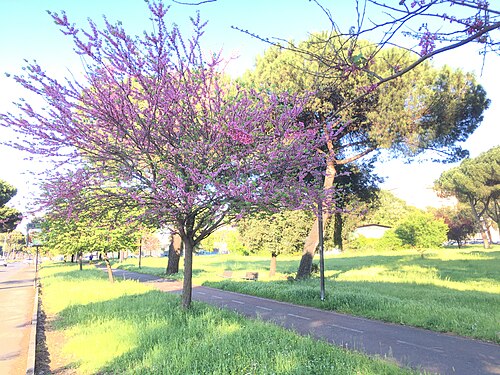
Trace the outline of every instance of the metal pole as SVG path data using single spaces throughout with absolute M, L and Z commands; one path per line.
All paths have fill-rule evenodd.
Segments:
M 139 243 L 139 266 L 138 264 L 139 269 L 141 268 L 142 252 L 142 235 Z
M 318 203 L 318 224 L 319 242 L 320 264 L 320 297 L 323 302 L 325 299 L 325 291 L 324 268 L 324 249 L 323 226 L 323 222 L 322 203 L 321 199 Z
M 36 250 L 35 267 L 35 287 L 37 286 L 38 276 L 38 268 L 39 250 L 39 246 L 37 245 L 35 245 Z

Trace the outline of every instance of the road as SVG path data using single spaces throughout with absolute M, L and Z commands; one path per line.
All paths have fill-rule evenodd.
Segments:
M 34 282 L 35 269 L 33 265 L 27 265 L 20 263 L 11 263 L 6 267 L 0 267 L 0 323 L 1 331 L 0 354 L 0 374 L 7 374 L 11 375 L 22 374 L 26 374 L 29 344 L 32 322 L 33 306 L 35 293 Z
M 387 358 L 403 366 L 440 374 L 467 375 L 500 374 L 500 346 L 495 344 L 452 335 L 439 333 L 417 328 L 388 323 L 275 301 L 267 299 L 200 286 L 194 286 L 193 291 L 193 299 L 235 311 L 246 316 L 272 322 L 305 335 L 309 335 L 342 347 L 363 352 L 369 355 Z M 116 277 L 147 282 L 164 291 L 180 293 L 182 288 L 181 283 L 165 280 L 157 277 L 120 270 L 113 270 Z

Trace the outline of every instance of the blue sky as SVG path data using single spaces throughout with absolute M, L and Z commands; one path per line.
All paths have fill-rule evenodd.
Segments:
M 120 20 L 131 34 L 140 34 L 142 30 L 151 28 L 146 5 L 143 0 L 0 0 L 0 45 L 2 49 L 0 60 L 0 113 L 14 109 L 12 102 L 21 97 L 36 101 L 37 99 L 29 97 L 13 80 L 5 77 L 4 72 L 20 73 L 25 59 L 34 59 L 50 73 L 60 77 L 77 74 L 82 70 L 79 57 L 73 54 L 71 40 L 63 35 L 51 20 L 46 10 L 58 12 L 63 9 L 67 12 L 69 19 L 80 25 L 86 22 L 87 16 L 101 24 L 103 13 L 112 21 Z M 300 40 L 305 39 L 309 33 L 329 29 L 330 25 L 328 19 L 314 3 L 308 0 L 219 0 L 199 7 L 173 4 L 170 13 L 171 20 L 186 28 L 188 17 L 195 14 L 196 9 L 200 9 L 202 18 L 208 20 L 203 46 L 208 51 L 217 51 L 221 49 L 227 58 L 234 57 L 227 69 L 234 75 L 238 75 L 252 67 L 255 57 L 266 49 L 266 44 L 231 28 L 237 26 L 267 37 Z M 388 178 L 383 186 L 413 204 L 421 207 L 438 204 L 429 187 L 449 165 L 426 163 L 406 165 L 400 161 L 386 161 L 378 164 L 377 173 Z M 480 82 L 484 85 L 492 103 L 481 126 L 465 144 L 473 157 L 499 144 L 500 134 L 497 120 L 500 116 L 500 91 L 496 71 L 500 61 L 498 56 L 488 56 Z M 40 160 L 26 161 L 20 152 L 0 146 L 0 179 L 6 180 L 17 187 L 19 192 L 12 204 L 22 209 L 29 194 L 34 191 L 32 184 L 34 176 L 29 173 L 41 170 Z M 445 64 L 480 73 L 482 60 L 471 47 L 456 51 L 435 59 L 435 65 Z M 326 1 L 322 3 L 329 8 L 335 21 L 345 28 L 355 23 L 353 1 L 346 0 L 340 1 Z M 0 128 L 0 137 L 11 139 L 15 136 L 10 132 Z M 407 41 L 412 45 L 416 41 Z

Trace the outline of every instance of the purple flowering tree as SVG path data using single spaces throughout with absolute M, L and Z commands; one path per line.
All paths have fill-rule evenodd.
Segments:
M 199 17 L 192 20 L 194 31 L 192 38 L 185 40 L 176 26 L 166 27 L 167 8 L 159 2 L 151 2 L 149 7 L 156 30 L 139 37 L 130 37 L 120 24 L 111 24 L 106 20 L 102 30 L 91 20 L 87 29 L 79 29 L 70 23 L 65 13 L 51 15 L 64 33 L 74 40 L 76 52 L 84 57 L 85 78 L 81 80 L 72 79 L 61 82 L 49 76 L 35 62 L 26 67 L 27 74 L 13 77 L 24 87 L 42 97 L 48 104 L 47 109 L 37 110 L 25 101 L 19 104 L 20 114 L 1 114 L 0 124 L 15 129 L 25 140 L 14 147 L 58 160 L 60 164 L 46 181 L 46 193 L 41 202 L 47 206 L 68 202 L 68 216 L 74 216 L 95 202 L 106 200 L 106 206 L 127 210 L 138 208 L 144 220 L 173 226 L 185 244 L 185 264 L 182 306 L 188 308 L 191 302 L 193 248 L 216 229 L 254 210 L 311 207 L 320 199 L 329 200 L 329 193 L 313 187 L 321 185 L 324 160 L 316 150 L 322 147 L 326 136 L 333 136 L 335 129 L 329 135 L 319 130 L 319 124 L 309 122 L 305 124 L 297 120 L 305 100 L 287 95 L 251 90 L 233 83 L 220 72 L 218 55 L 205 60 L 200 47 L 200 39 L 204 26 Z M 80 198 L 94 196 L 92 201 Z

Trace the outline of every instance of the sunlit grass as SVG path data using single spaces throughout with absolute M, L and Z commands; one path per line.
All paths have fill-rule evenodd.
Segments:
M 103 273 L 93 267 L 80 272 L 74 272 L 77 265 L 44 264 L 42 273 L 45 286 L 51 290 L 50 294 L 44 296 L 44 301 L 48 314 L 56 314 L 70 306 L 81 305 L 92 302 L 105 301 L 125 294 L 130 295 L 143 293 L 150 289 L 146 286 L 135 281 L 126 281 L 123 290 L 119 290 L 110 283 L 104 284 L 102 282 Z
M 128 281 L 120 281 L 110 284 L 102 272 L 90 269 L 79 271 L 78 267 L 69 265 L 44 266 L 41 271 L 44 309 L 55 316 L 51 329 L 63 332 L 62 353 L 71 354 L 72 361 L 70 365 L 78 374 L 270 374 L 405 374 L 411 372 L 379 360 L 370 359 L 360 354 L 351 353 L 323 342 L 300 336 L 268 323 L 246 319 L 234 313 L 195 302 L 191 310 L 185 311 L 179 307 L 179 297 L 151 289 L 147 286 Z M 92 291 L 80 293 L 90 287 Z
M 427 252 L 423 260 L 416 252 L 408 250 L 372 253 L 346 253 L 326 257 L 325 268 L 327 300 L 323 303 L 319 298 L 319 281 L 317 275 L 309 280 L 298 282 L 286 281 L 287 277 L 295 275 L 300 257 L 278 257 L 278 274 L 273 278 L 269 278 L 270 257 L 247 257 L 230 255 L 212 256 L 199 256 L 194 258 L 194 283 L 301 304 L 397 323 L 416 326 L 438 331 L 453 333 L 491 341 L 500 342 L 500 246 L 496 246 L 486 251 L 479 246 L 473 246 L 462 249 L 441 249 Z M 136 271 L 164 275 L 167 258 L 146 258 L 145 267 L 140 271 L 136 266 L 138 260 L 129 260 L 117 266 Z M 247 282 L 240 279 L 247 271 L 259 271 L 259 282 Z M 221 277 L 224 270 L 233 270 L 233 278 L 228 280 Z

